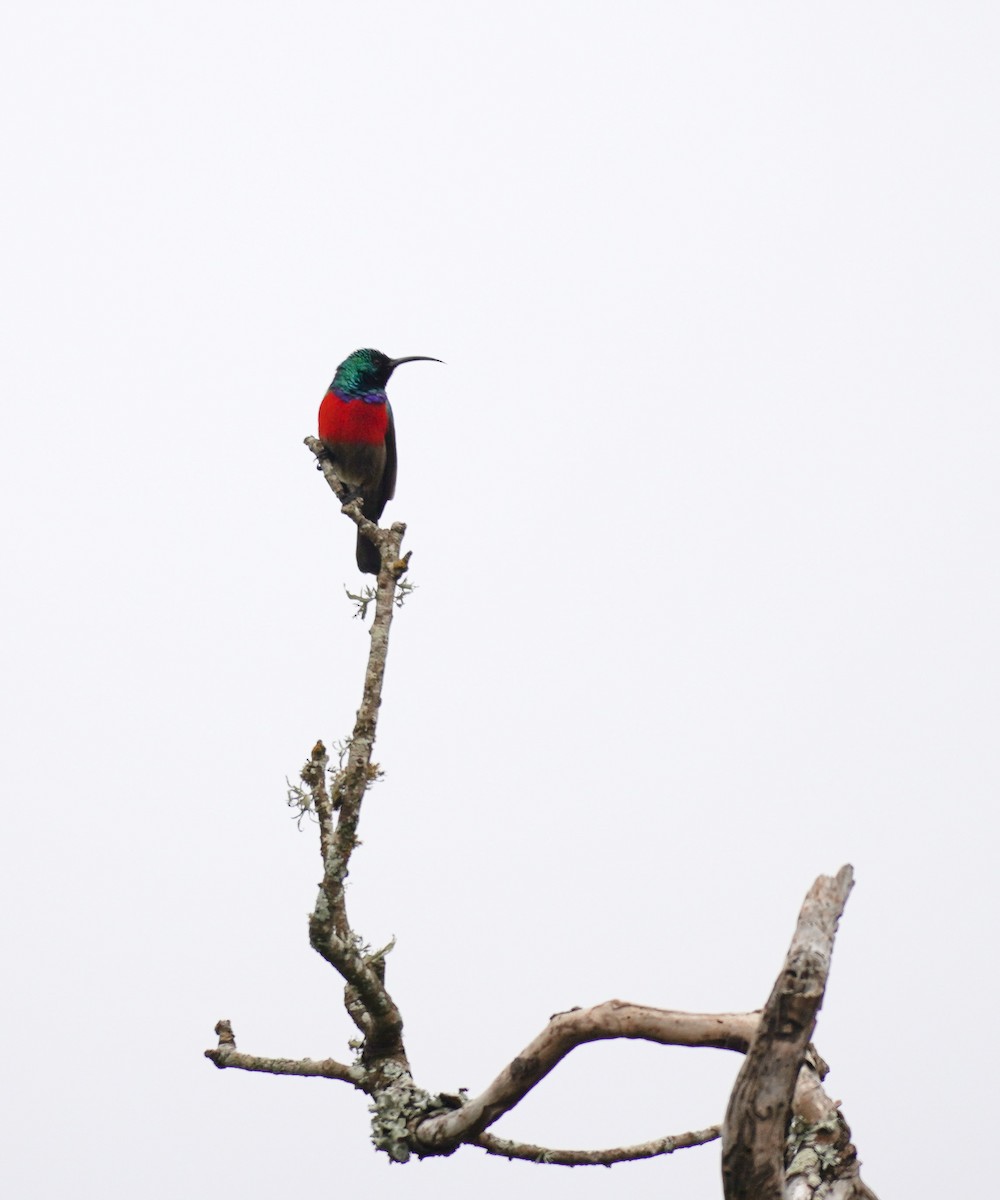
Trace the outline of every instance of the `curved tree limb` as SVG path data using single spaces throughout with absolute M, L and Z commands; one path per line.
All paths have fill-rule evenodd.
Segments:
M 472 1139 L 510 1110 L 576 1046 L 595 1041 L 619 1038 L 640 1039 L 667 1045 L 714 1047 L 745 1051 L 756 1031 L 759 1014 L 690 1014 L 640 1005 L 618 1000 L 611 1000 L 590 1008 L 573 1010 L 553 1016 L 544 1030 L 511 1062 L 483 1092 L 456 1110 L 424 1121 L 413 1132 L 421 1146 L 437 1151 Z

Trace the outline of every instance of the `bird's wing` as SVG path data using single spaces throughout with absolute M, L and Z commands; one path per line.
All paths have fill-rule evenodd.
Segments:
M 382 507 L 389 500 L 393 498 L 395 490 L 397 470 L 397 459 L 394 420 L 391 406 L 387 400 L 388 420 L 385 436 L 385 445 L 386 457 L 380 499 L 380 513 Z

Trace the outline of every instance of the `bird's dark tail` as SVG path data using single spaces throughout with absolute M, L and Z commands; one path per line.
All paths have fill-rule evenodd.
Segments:
M 363 573 L 378 575 L 381 565 L 380 553 L 376 546 L 359 530 L 357 535 L 356 558 L 359 570 Z

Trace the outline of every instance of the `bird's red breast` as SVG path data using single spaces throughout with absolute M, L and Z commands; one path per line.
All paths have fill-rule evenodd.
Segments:
M 387 401 L 368 402 L 360 398 L 345 398 L 330 388 L 320 404 L 318 420 L 319 439 L 326 443 L 351 443 L 378 444 L 384 441 L 389 419 Z

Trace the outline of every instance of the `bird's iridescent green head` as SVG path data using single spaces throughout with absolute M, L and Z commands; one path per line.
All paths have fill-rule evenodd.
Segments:
M 357 350 L 350 354 L 338 367 L 331 386 L 340 392 L 350 395 L 363 395 L 383 390 L 396 367 L 409 361 L 442 361 L 425 356 L 410 356 L 394 359 L 374 349 L 366 348 Z

